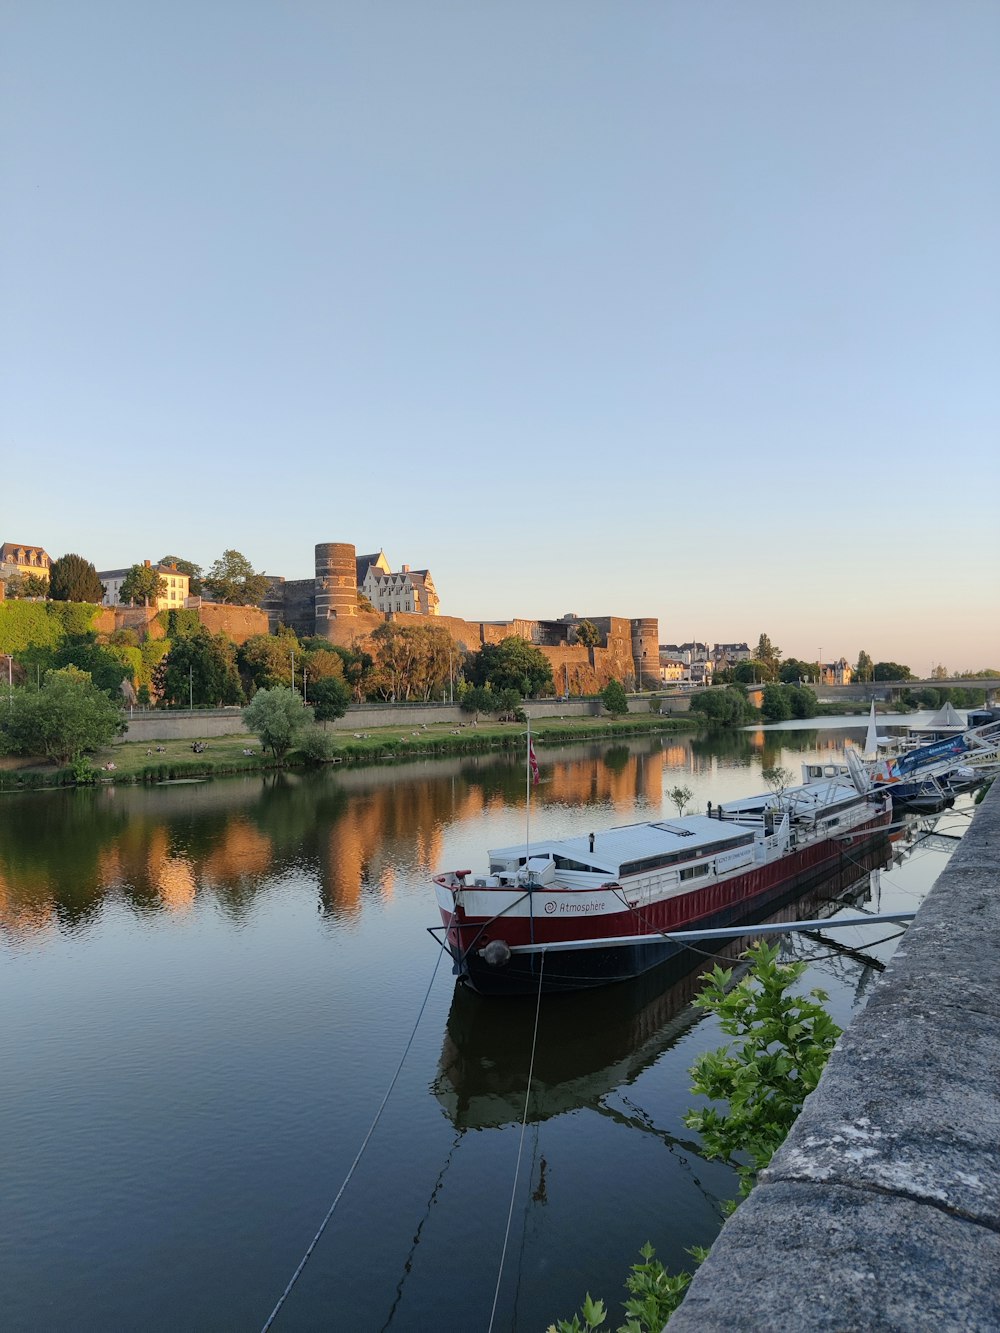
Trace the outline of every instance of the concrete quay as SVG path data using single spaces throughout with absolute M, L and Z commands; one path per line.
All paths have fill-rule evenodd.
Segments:
M 862 1014 L 842 1036 L 818 1086 L 752 1194 L 728 1221 L 670 1323 L 670 1333 L 713 1333 L 717 1330 L 979 1330 L 1000 1331 L 1000 786 L 997 782 L 977 811 L 970 827 L 928 896 Z

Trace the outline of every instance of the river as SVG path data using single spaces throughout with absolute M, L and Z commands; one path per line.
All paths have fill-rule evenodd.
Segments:
M 276 1320 L 275 1329 L 487 1329 L 519 1154 L 535 1001 L 485 1000 L 459 990 L 425 928 L 438 922 L 428 878 L 435 869 L 484 866 L 486 847 L 516 842 L 525 827 L 523 759 L 484 756 L 366 769 L 0 796 L 0 1274 L 6 1330 L 259 1329 L 274 1306 L 348 1173 L 404 1053 L 406 1057 L 383 1114 L 316 1250 Z M 721 1043 L 717 1026 L 688 1005 L 694 981 L 657 977 L 587 995 L 546 998 L 540 1011 L 533 1087 L 496 1315 L 496 1329 L 538 1330 L 574 1310 L 587 1290 L 606 1299 L 617 1327 L 625 1272 L 647 1239 L 670 1266 L 683 1266 L 686 1246 L 712 1242 L 722 1200 L 736 1193 L 731 1171 L 702 1158 L 681 1118 L 692 1102 L 687 1071 L 697 1053 Z M 694 790 L 693 809 L 761 789 L 761 767 L 833 758 L 847 735 L 861 742 L 865 724 L 829 718 L 824 725 L 762 729 L 701 739 L 669 735 L 538 750 L 542 778 L 532 797 L 531 834 L 561 836 L 674 812 L 666 793 L 679 784 Z M 886 911 L 915 905 L 934 881 L 971 808 L 965 804 L 939 818 L 929 839 L 915 825 L 890 871 L 868 871 L 892 855 L 887 842 L 867 865 L 846 866 L 838 892 L 854 881 L 855 900 Z M 806 982 L 828 989 L 835 1018 L 844 1024 L 876 979 L 876 968 L 796 937 L 786 951 L 811 959 Z M 894 934 L 890 926 L 837 932 L 853 947 Z M 880 960 L 895 947 L 890 940 L 868 948 Z

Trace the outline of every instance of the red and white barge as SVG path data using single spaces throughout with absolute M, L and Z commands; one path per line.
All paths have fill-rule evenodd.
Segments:
M 835 870 L 844 853 L 853 855 L 891 822 L 892 800 L 885 792 L 861 792 L 842 771 L 829 779 L 713 807 L 706 814 L 634 824 L 565 840 L 539 840 L 490 851 L 488 872 L 477 877 L 467 870 L 442 873 L 433 878 L 445 939 L 457 975 L 470 987 L 485 994 L 559 992 L 599 986 L 632 978 L 669 959 L 687 945 L 671 933 L 739 925 Z

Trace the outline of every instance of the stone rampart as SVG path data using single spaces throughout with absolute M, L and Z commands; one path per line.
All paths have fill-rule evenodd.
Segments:
M 169 739 L 194 739 L 246 733 L 240 708 L 225 709 L 200 709 L 192 711 L 137 710 L 130 716 L 127 733 L 117 740 L 145 742 Z M 404 705 L 395 704 L 354 706 L 342 717 L 326 724 L 331 731 L 356 732 L 396 726 L 410 727 L 446 723 L 456 726 L 470 724 L 470 715 L 462 712 L 458 705 L 429 703 Z M 524 707 L 530 718 L 602 716 L 603 710 L 600 701 L 582 699 L 573 701 L 550 700 L 527 701 Z M 642 706 L 633 702 L 632 712 Z
M 923 905 L 865 1009 L 842 1037 L 815 1092 L 758 1185 L 725 1226 L 671 1322 L 671 1333 L 727 1333 L 731 1330 L 879 1330 L 1000 1329 L 1000 895 L 1000 782 L 991 790 Z
M 201 622 L 211 634 L 224 633 L 236 643 L 241 644 L 255 635 L 268 633 L 268 617 L 264 611 L 256 607 L 244 607 L 203 601 L 199 611 Z

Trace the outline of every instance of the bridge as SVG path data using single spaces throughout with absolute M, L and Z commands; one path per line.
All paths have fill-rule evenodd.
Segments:
M 995 703 L 1000 695 L 1000 681 L 995 678 L 947 678 L 898 681 L 853 682 L 847 685 L 810 684 L 820 701 L 854 700 L 869 702 L 873 699 L 885 701 L 895 698 L 901 693 L 929 688 L 985 690 L 987 704 Z

